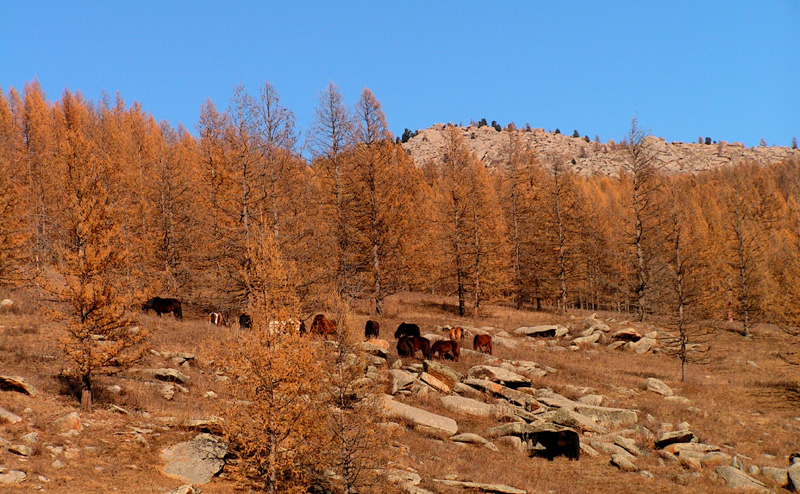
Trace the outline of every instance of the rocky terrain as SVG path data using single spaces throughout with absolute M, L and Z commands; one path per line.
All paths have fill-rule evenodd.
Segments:
M 612 142 L 600 143 L 564 135 L 547 132 L 543 129 L 523 129 L 498 131 L 490 126 L 472 125 L 468 127 L 457 127 L 476 156 L 489 167 L 499 166 L 505 161 L 504 148 L 508 142 L 508 132 L 515 132 L 522 146 L 528 146 L 540 156 L 552 155 L 565 155 L 574 162 L 571 167 L 577 172 L 584 175 L 612 175 L 617 174 L 626 157 L 624 148 Z M 694 143 L 668 142 L 661 138 L 651 136 L 644 139 L 655 154 L 658 165 L 667 173 L 696 172 L 712 169 L 727 165 L 751 161 L 767 165 L 791 159 L 800 159 L 800 151 L 786 147 L 763 146 L 748 148 L 739 143 L 716 143 L 707 145 Z M 439 158 L 444 141 L 442 135 L 447 125 L 437 124 L 421 131 L 402 145 L 419 164 Z
M 449 299 L 409 294 L 398 298 L 381 321 L 383 339 L 359 344 L 370 362 L 364 373 L 378 386 L 384 427 L 392 431 L 393 460 L 386 467 L 386 492 L 430 493 L 483 492 L 507 493 L 638 492 L 786 492 L 800 488 L 800 463 L 791 455 L 800 449 L 796 371 L 783 365 L 775 351 L 788 345 L 788 337 L 775 328 L 761 327 L 750 341 L 722 328 L 715 338 L 708 365 L 690 367 L 690 380 L 680 383 L 678 362 L 663 351 L 667 332 L 655 323 L 633 323 L 620 314 L 573 314 L 570 318 L 490 306 L 482 319 L 456 317 Z M 34 313 L 5 310 L 0 316 L 0 487 L 3 491 L 189 493 L 234 493 L 234 485 L 226 476 L 227 449 L 214 413 L 224 401 L 229 381 L 223 369 L 217 368 L 206 344 L 223 328 L 211 327 L 198 313 L 185 321 L 143 316 L 142 323 L 156 328 L 152 352 L 141 366 L 116 376 L 99 379 L 95 412 L 79 413 L 79 403 L 61 378 L 65 363 L 57 348 L 57 334 Z M 445 339 L 451 325 L 466 329 L 459 361 L 398 358 L 392 333 L 399 321 L 419 322 L 429 340 Z M 541 431 L 567 431 L 579 438 L 580 460 L 546 459 L 546 447 L 536 440 Z M 491 334 L 494 344 L 493 356 L 470 350 L 474 334 Z

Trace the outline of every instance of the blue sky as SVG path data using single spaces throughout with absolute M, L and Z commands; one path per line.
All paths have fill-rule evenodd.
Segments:
M 789 146 L 792 136 L 800 137 L 800 0 L 723 1 L 495 2 L 460 1 L 348 2 L 148 1 L 126 2 L 0 2 L 0 85 L 4 91 L 38 78 L 50 100 L 58 99 L 65 88 L 82 92 L 89 100 L 119 92 L 128 104 L 137 101 L 158 120 L 182 123 L 194 133 L 201 106 L 208 97 L 221 109 L 227 106 L 234 87 L 241 83 L 254 95 L 267 79 L 277 90 L 284 105 L 295 112 L 300 129 L 309 128 L 320 91 L 332 80 L 340 87 L 347 104 L 354 104 L 363 88 L 368 86 L 382 103 L 391 130 L 398 136 L 404 128 L 421 129 L 438 122 L 466 123 L 483 118 L 571 133 L 620 140 L 636 114 L 641 126 L 670 141 L 695 141 L 699 135 L 755 146 L 763 138 L 770 144 Z

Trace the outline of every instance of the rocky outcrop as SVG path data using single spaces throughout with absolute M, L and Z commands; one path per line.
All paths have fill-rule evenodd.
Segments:
M 669 386 L 662 381 L 658 379 L 654 378 L 646 378 L 643 384 L 644 388 L 648 391 L 654 392 L 663 396 L 673 396 L 674 392 Z
M 470 492 L 477 492 L 503 494 L 527 494 L 527 491 L 502 484 L 497 484 L 479 483 L 467 481 L 445 480 L 434 479 L 433 481 L 448 486 L 455 487 L 459 487 L 470 490 Z
M 768 493 L 769 491 L 764 483 L 746 474 L 740 470 L 730 466 L 720 466 L 715 469 L 715 473 L 722 479 L 729 488 L 740 489 L 750 491 L 755 491 Z
M 31 396 L 39 396 L 40 393 L 23 378 L 16 376 L 0 376 L 0 390 L 7 391 L 13 391 L 22 393 Z

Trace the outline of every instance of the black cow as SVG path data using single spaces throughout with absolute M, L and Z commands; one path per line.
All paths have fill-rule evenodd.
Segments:
M 413 336 L 420 337 L 420 327 L 416 324 L 402 322 L 398 327 L 394 335 L 395 338 L 399 338 L 402 336 Z
M 541 456 L 547 458 L 550 462 L 557 456 L 564 456 L 572 460 L 579 460 L 580 450 L 580 441 L 577 432 L 567 429 L 559 431 L 544 431 L 528 434 L 527 438 L 535 446 L 537 442 L 544 449 L 531 449 L 531 456 Z
M 142 309 L 144 311 L 153 310 L 160 317 L 162 313 L 172 312 L 177 319 L 182 319 L 182 314 L 181 303 L 178 299 L 172 298 L 153 297 L 145 303 L 143 304 Z
M 250 315 L 242 313 L 238 319 L 239 325 L 241 328 L 250 329 L 252 328 L 252 319 Z
M 368 320 L 365 325 L 365 339 L 375 338 L 379 338 L 379 323 L 376 321 Z

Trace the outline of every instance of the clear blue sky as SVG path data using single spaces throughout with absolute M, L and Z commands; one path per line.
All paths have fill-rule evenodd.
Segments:
M 528 1 L 321 2 L 163 1 L 123 2 L 0 2 L 0 85 L 5 91 L 38 77 L 50 101 L 58 99 L 65 88 L 81 91 L 89 100 L 119 92 L 128 104 L 137 101 L 158 120 L 184 124 L 194 134 L 200 107 L 210 97 L 220 109 L 227 107 L 234 86 L 242 84 L 254 95 L 267 79 L 276 88 L 284 105 L 294 111 L 301 129 L 309 128 L 320 92 L 331 79 L 340 87 L 348 105 L 355 103 L 362 88 L 369 87 L 381 102 L 393 133 L 423 128 L 438 122 L 466 123 L 483 118 L 571 133 L 620 140 L 637 112 L 641 126 L 670 141 L 695 141 L 699 135 L 756 146 L 762 137 L 770 144 L 789 146 L 792 136 L 800 137 L 800 0 L 546 2 Z

